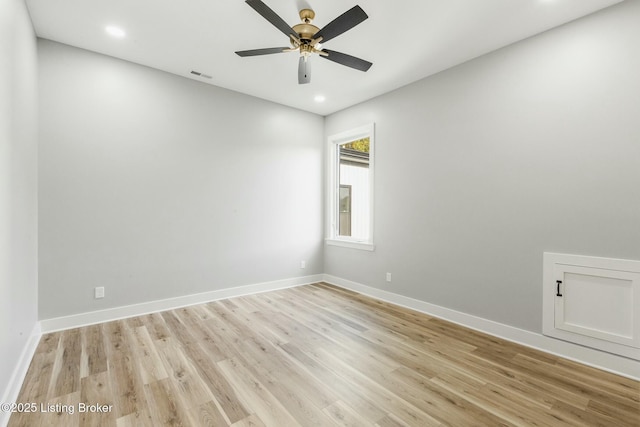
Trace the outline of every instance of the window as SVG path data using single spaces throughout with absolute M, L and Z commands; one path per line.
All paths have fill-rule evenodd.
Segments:
M 327 244 L 336 245 L 368 250 L 373 250 L 373 175 L 374 153 L 374 124 L 369 125 L 329 137 L 328 142 L 329 151 L 328 158 L 329 169 L 328 198 L 329 219 Z

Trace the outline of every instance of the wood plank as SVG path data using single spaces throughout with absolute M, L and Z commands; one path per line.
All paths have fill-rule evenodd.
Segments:
M 288 410 L 291 415 L 302 425 L 331 425 L 330 419 L 320 410 L 331 403 L 338 399 L 330 391 L 330 387 L 309 376 L 305 376 L 296 369 L 295 365 L 278 346 L 265 341 L 258 337 L 253 337 L 243 342 L 241 353 L 245 360 L 253 362 L 249 367 L 252 373 Z
M 224 377 L 215 362 L 211 361 L 208 353 L 199 345 L 197 341 L 185 326 L 173 312 L 164 312 L 163 316 L 168 327 L 174 334 L 176 338 L 185 342 L 183 350 L 190 363 L 194 366 L 199 375 L 207 385 L 223 409 L 224 413 L 232 423 L 247 417 L 250 413 L 242 404 L 236 395 L 233 389 Z
M 161 380 L 166 379 L 168 375 L 156 348 L 145 326 L 140 327 L 129 328 L 130 340 L 133 349 L 132 353 L 137 363 L 137 369 L 140 373 L 144 384 L 149 384 Z
M 158 342 L 157 346 L 159 354 L 173 383 L 177 385 L 180 393 L 185 399 L 192 410 L 196 411 L 201 405 L 214 400 L 214 397 L 204 382 L 199 376 L 196 369 L 190 363 L 187 359 L 178 343 L 173 339 L 168 339 Z
M 308 355 L 359 388 L 369 398 L 378 404 L 381 409 L 394 414 L 405 422 L 410 425 L 431 426 L 435 426 L 440 424 L 440 422 L 427 413 L 421 410 L 368 376 L 360 372 L 354 367 L 344 363 L 330 353 L 324 351 L 320 349 L 308 354 Z
M 171 336 L 171 333 L 168 329 L 163 318 L 160 313 L 155 313 L 143 316 L 144 323 L 151 337 L 154 341 L 158 340 L 162 340 Z
M 39 352 L 34 355 L 19 394 L 23 398 L 22 402 L 39 402 L 44 401 L 47 397 L 56 358 L 56 352 Z
M 376 423 L 375 424 L 376 427 L 408 427 L 410 426 L 392 414 L 387 414 L 386 416 L 381 419 Z
M 216 427 L 230 425 L 230 421 L 225 415 L 222 409 L 219 404 L 215 401 L 210 401 L 200 405 L 197 409 L 198 419 L 198 423 L 197 425 L 205 427 L 211 426 L 212 427 Z
M 133 355 L 120 355 L 114 356 L 109 359 L 109 372 L 116 412 L 116 417 L 120 418 L 130 414 L 142 412 L 148 405 L 144 392 L 144 385 L 139 372 Z
M 107 370 L 107 361 L 104 342 L 102 325 L 92 325 L 81 329 L 83 341 L 82 353 L 86 356 L 86 366 L 88 375 L 93 375 L 108 371 Z
M 266 427 L 266 425 L 254 414 L 253 414 L 248 417 L 233 424 L 232 423 L 232 427 Z
M 63 333 L 64 332 L 53 332 L 55 333 L 44 334 L 41 338 L 35 353 L 38 354 L 55 352 L 59 345 L 60 339 Z
M 135 412 L 125 416 L 116 419 L 116 427 L 152 427 L 154 426 L 152 418 L 147 409 L 140 412 Z
M 128 331 L 129 328 L 124 320 L 110 322 L 102 324 L 104 332 L 106 344 L 105 349 L 106 352 L 113 357 L 117 357 L 123 354 L 130 354 L 132 350 L 130 346 L 130 341 Z
M 250 371 L 247 367 L 243 366 L 237 359 L 227 359 L 218 363 L 225 375 L 247 407 L 251 407 L 257 417 L 264 423 L 271 426 L 296 426 L 300 425 L 292 415 L 287 410 Z
M 344 427 L 356 427 L 368 424 L 368 421 L 355 410 L 345 403 L 341 401 L 337 401 L 332 404 L 324 408 L 323 410 L 332 420 L 336 425 Z
M 49 392 L 51 396 L 61 396 L 70 394 L 79 391 L 80 387 L 81 352 L 82 353 L 80 329 L 73 329 L 63 332 L 60 345 L 62 350 L 60 364 L 60 368 L 55 370 L 51 385 Z
M 155 426 L 189 426 L 194 425 L 194 420 L 189 416 L 191 415 L 185 406 L 180 396 L 172 390 L 171 384 L 169 379 L 158 380 L 144 386 L 147 399 L 153 406 L 154 410 L 150 413 Z
M 116 420 L 114 405 L 113 393 L 111 389 L 108 372 L 104 371 L 81 379 L 81 385 L 80 400 L 78 408 L 80 419 L 80 425 L 88 427 L 99 427 L 103 426 L 114 425 Z
M 36 412 L 24 413 L 16 413 L 12 415 L 8 423 L 8 427 L 33 427 L 37 426 L 66 427 L 80 427 L 80 415 L 77 411 L 77 406 L 80 399 L 80 392 L 75 392 L 70 394 L 48 398 L 38 403 L 38 409 Z M 25 401 L 18 400 L 20 403 Z
M 280 347 L 285 351 L 302 366 L 304 367 L 308 374 L 316 378 L 323 383 L 331 385 L 333 393 L 340 399 L 347 402 L 371 424 L 385 416 L 386 412 L 378 407 L 374 399 L 368 397 L 369 393 L 363 393 L 361 388 L 342 377 L 332 370 L 321 364 L 309 356 L 299 348 L 291 344 L 287 344 Z

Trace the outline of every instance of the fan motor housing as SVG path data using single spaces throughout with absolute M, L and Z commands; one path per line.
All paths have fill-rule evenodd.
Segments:
M 301 23 L 292 27 L 299 35 L 301 40 L 312 40 L 314 35 L 319 31 L 319 28 L 309 23 Z

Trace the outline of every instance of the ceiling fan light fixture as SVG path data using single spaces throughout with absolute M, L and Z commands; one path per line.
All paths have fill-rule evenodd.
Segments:
M 298 84 L 309 84 L 311 80 L 311 67 L 310 65 L 311 61 L 308 61 L 306 56 L 301 55 L 299 59 L 298 76 Z

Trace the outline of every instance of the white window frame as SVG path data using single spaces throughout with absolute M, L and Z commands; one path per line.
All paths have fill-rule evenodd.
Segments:
M 325 241 L 327 245 L 338 246 L 371 251 L 375 250 L 374 241 L 374 174 L 375 152 L 375 129 L 374 122 L 366 125 L 337 134 L 328 137 L 327 175 L 328 179 L 327 188 L 327 237 Z M 369 170 L 370 204 L 369 208 L 370 222 L 369 239 L 365 240 L 344 236 L 339 236 L 338 228 L 339 216 L 338 218 L 339 194 L 339 156 L 337 147 L 342 144 L 361 139 L 369 137 L 370 150 L 369 153 Z

